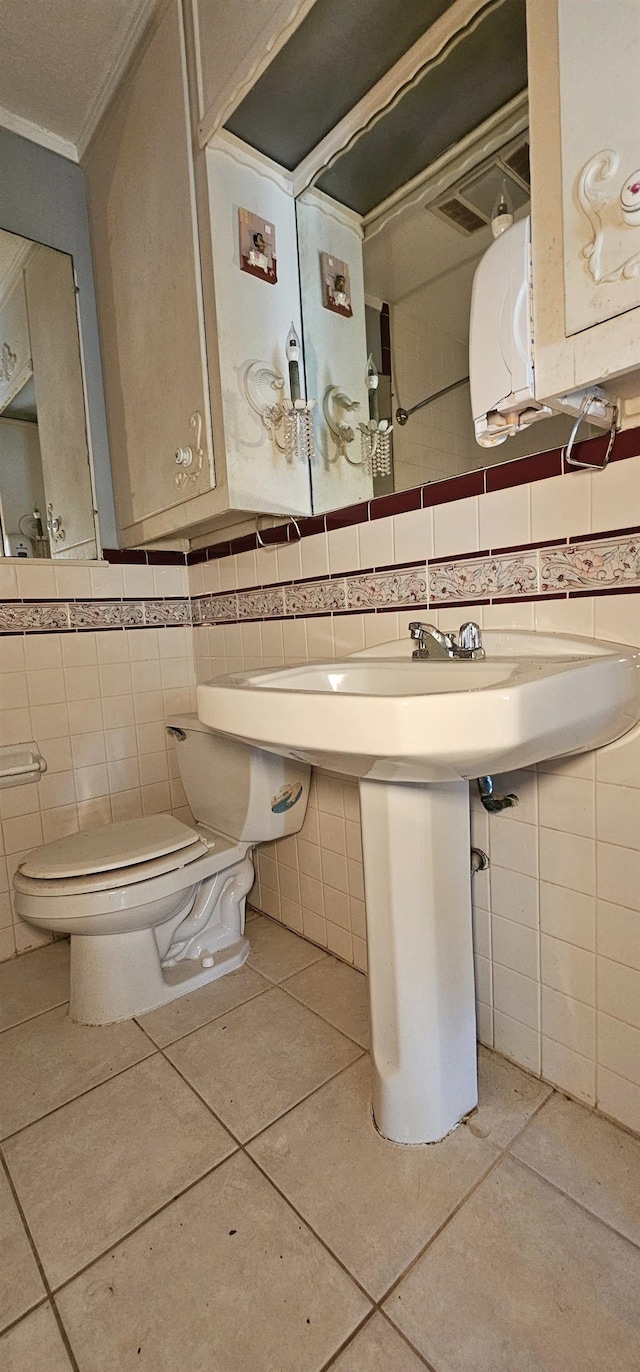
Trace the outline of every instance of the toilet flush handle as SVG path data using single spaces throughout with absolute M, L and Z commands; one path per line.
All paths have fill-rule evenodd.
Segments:
M 183 742 L 186 738 L 186 732 L 180 728 L 175 726 L 166 726 L 166 732 L 177 740 Z

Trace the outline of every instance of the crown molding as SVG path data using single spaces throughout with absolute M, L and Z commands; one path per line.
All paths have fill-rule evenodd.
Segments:
M 242 166 L 246 166 L 253 172 L 273 182 L 286 196 L 293 197 L 293 189 L 291 175 L 285 168 L 257 150 L 251 147 L 227 130 L 221 130 L 207 143 L 206 154 L 220 154 Z
M 74 143 L 30 120 L 18 115 L 0 105 L 0 126 L 63 157 L 73 162 L 77 163 L 79 159 L 77 147 Z
M 159 7 L 158 0 L 144 0 L 128 27 L 125 33 L 117 60 L 109 69 L 91 104 L 78 135 L 75 160 L 80 161 L 83 157 L 115 91 L 118 87 L 152 16 Z

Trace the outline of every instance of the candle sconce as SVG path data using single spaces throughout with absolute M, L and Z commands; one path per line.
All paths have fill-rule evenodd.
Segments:
M 353 466 L 362 466 L 370 476 L 389 475 L 391 468 L 391 422 L 372 418 L 355 426 L 347 422 L 344 417 L 360 408 L 360 402 L 352 400 L 338 385 L 326 389 L 323 401 L 323 411 L 326 424 L 336 443 L 335 461 L 343 457 Z M 360 435 L 359 456 L 349 451 L 350 445 L 355 442 L 357 431 Z
M 249 364 L 244 372 L 244 389 L 246 398 L 253 411 L 257 414 L 279 451 L 285 455 L 288 461 L 312 461 L 314 452 L 313 414 L 315 400 L 291 399 L 284 394 L 285 383 L 283 375 L 265 363 L 257 361 Z

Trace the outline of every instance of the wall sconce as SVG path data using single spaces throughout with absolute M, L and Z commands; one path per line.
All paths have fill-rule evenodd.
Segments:
M 367 362 L 366 382 L 369 401 L 369 418 L 367 422 L 361 422 L 356 426 L 360 433 L 360 459 L 349 453 L 349 445 L 355 441 L 356 429 L 344 420 L 343 416 L 361 408 L 359 402 L 353 400 L 338 386 L 329 387 L 324 394 L 323 411 L 327 426 L 336 443 L 336 459 L 343 455 L 352 466 L 362 466 L 372 477 L 389 475 L 391 470 L 391 435 L 392 426 L 389 420 L 379 420 L 378 391 L 378 373 L 371 354 Z
M 251 363 L 246 367 L 244 375 L 244 390 L 248 403 L 258 416 L 280 452 L 284 454 L 288 461 L 312 461 L 314 453 L 313 411 L 316 400 L 302 398 L 300 392 L 300 375 L 299 371 L 300 343 L 293 323 L 287 336 L 286 353 L 288 365 L 290 396 L 284 395 L 285 381 L 283 375 L 265 363 L 257 361 Z

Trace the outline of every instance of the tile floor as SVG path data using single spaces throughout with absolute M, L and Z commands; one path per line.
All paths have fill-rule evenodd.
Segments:
M 0 967 L 0 1331 L 1 1372 L 308 1372 L 587 1372 L 640 1372 L 640 1141 L 561 1096 L 495 1054 L 480 1050 L 480 1109 L 449 1138 L 435 1146 L 410 1150 L 382 1141 L 370 1122 L 366 984 L 363 976 L 263 916 L 253 916 L 247 929 L 254 949 L 244 969 L 136 1022 L 94 1030 L 67 1021 L 68 946 L 59 942 Z

